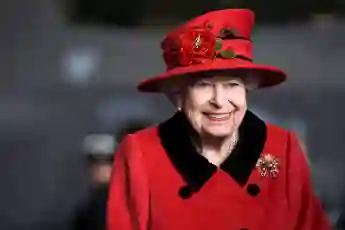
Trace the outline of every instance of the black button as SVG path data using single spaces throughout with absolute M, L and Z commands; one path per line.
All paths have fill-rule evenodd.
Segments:
M 243 229 L 239 229 L 242 230 L 250 230 L 246 228 L 241 228 Z
M 249 184 L 247 187 L 247 192 L 252 196 L 256 196 L 260 193 L 260 189 L 258 185 L 254 184 Z
M 180 188 L 179 192 L 179 196 L 184 199 L 187 199 L 191 197 L 193 193 L 192 187 L 191 189 L 189 186 L 184 186 Z

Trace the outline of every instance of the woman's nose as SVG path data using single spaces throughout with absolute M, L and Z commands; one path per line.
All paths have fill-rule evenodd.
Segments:
M 219 108 L 224 106 L 228 101 L 227 97 L 226 99 L 226 94 L 224 88 L 221 84 L 216 84 L 214 85 L 213 96 L 211 102 L 214 105 Z

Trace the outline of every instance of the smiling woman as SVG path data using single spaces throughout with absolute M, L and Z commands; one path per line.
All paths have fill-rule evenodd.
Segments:
M 187 117 L 187 118 L 197 133 L 201 135 L 201 137 L 209 135 L 220 138 L 231 136 L 236 131 L 244 116 L 247 106 L 245 84 L 240 78 L 211 76 L 208 78 L 202 78 L 187 86 L 185 92 L 181 94 L 177 101 L 180 109 L 182 108 Z
M 243 119 L 247 107 L 245 82 L 240 78 L 226 76 L 208 75 L 185 82 L 181 87 L 180 93 L 175 95 L 175 100 L 179 111 L 183 111 L 192 127 L 195 132 L 191 137 L 194 142 L 196 147 L 200 149 L 202 155 L 210 162 L 212 162 L 219 166 L 231 152 L 229 149 L 234 147 L 237 141 L 238 132 L 237 134 L 238 127 Z
M 247 93 L 251 90 L 281 84 L 286 78 L 285 72 L 274 67 L 254 64 L 252 58 L 251 30 L 254 23 L 254 14 L 250 10 L 232 9 L 211 12 L 194 19 L 167 35 L 161 45 L 167 69 L 165 73 L 141 82 L 138 87 L 140 91 L 161 93 L 166 95 L 177 108 L 176 114 L 166 121 L 160 124 L 127 136 L 119 146 L 116 154 L 108 201 L 108 230 L 139 230 L 207 230 L 211 229 L 224 230 L 232 229 L 271 230 L 327 230 L 331 229 L 319 202 L 314 195 L 311 184 L 308 164 L 295 134 L 264 121 L 247 109 Z

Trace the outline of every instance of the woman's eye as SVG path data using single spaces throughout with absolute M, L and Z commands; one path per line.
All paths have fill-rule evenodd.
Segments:
M 209 86 L 212 84 L 210 82 L 200 81 L 196 83 L 195 86 L 200 87 L 204 87 Z
M 230 87 L 234 87 L 239 86 L 239 83 L 235 82 L 230 82 L 226 83 L 226 86 Z

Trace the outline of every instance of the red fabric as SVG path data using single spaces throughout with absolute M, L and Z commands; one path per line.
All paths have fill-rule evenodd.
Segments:
M 280 159 L 280 170 L 277 178 L 261 177 L 257 169 L 253 170 L 247 184 L 257 184 L 260 188 L 260 194 L 254 197 L 247 194 L 246 187 L 240 186 L 227 174 L 221 170 L 215 173 L 207 183 L 191 199 L 183 200 L 178 194 L 179 188 L 185 184 L 182 178 L 172 165 L 160 143 L 156 127 L 150 128 L 128 136 L 121 144 L 116 154 L 108 201 L 108 230 L 214 230 L 238 230 L 242 229 L 257 230 L 330 230 L 331 228 L 319 202 L 315 196 L 312 189 L 309 170 L 306 158 L 299 145 L 296 136 L 275 126 L 268 125 L 267 139 L 264 149 L 264 153 L 271 154 Z
M 286 80 L 286 74 L 278 68 L 253 63 L 252 58 L 253 57 L 252 50 L 251 34 L 254 23 L 254 12 L 244 9 L 229 9 L 210 12 L 192 19 L 170 33 L 166 37 L 161 43 L 161 47 L 163 51 L 163 56 L 167 69 L 163 74 L 146 79 L 137 85 L 139 90 L 145 92 L 160 92 L 158 83 L 164 80 L 174 77 L 187 75 L 193 73 L 212 71 L 226 71 L 241 70 L 250 71 L 257 74 L 260 79 L 260 87 L 266 87 L 278 84 Z M 226 57 L 223 55 L 224 51 L 229 51 L 235 54 L 235 57 Z M 217 50 L 216 40 L 222 43 L 220 50 Z M 224 35 L 224 30 L 233 32 L 228 32 Z

